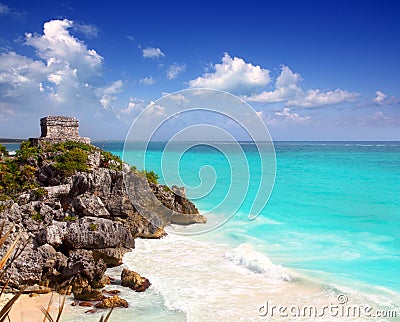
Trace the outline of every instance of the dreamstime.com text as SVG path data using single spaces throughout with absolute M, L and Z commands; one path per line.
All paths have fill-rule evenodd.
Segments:
M 381 310 L 375 309 L 367 305 L 354 305 L 348 303 L 348 297 L 343 294 L 337 296 L 337 303 L 330 303 L 324 306 L 308 305 L 293 305 L 287 306 L 274 304 L 267 300 L 266 302 L 258 307 L 258 315 L 265 317 L 278 317 L 286 318 L 288 317 L 293 318 L 322 317 L 345 318 L 359 317 L 368 318 L 395 318 L 400 317 L 400 309 Z

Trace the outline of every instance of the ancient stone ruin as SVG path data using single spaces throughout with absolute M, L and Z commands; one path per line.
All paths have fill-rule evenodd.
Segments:
M 79 123 L 78 119 L 74 117 L 58 116 L 48 116 L 40 119 L 41 132 L 41 136 L 38 138 L 30 138 L 30 140 L 33 144 L 38 145 L 44 142 L 49 143 L 57 143 L 65 141 L 75 141 L 90 144 L 90 139 L 86 137 L 80 137 L 78 131 Z

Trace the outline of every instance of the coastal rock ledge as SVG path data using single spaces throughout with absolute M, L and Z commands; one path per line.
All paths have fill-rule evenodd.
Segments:
M 4 156 L 0 158 L 0 170 L 8 171 L 8 164 L 14 164 L 25 177 L 18 183 L 25 188 L 7 196 L 7 187 L 0 173 L 0 223 L 4 223 L 3 233 L 13 227 L 12 232 L 0 251 L 0 256 L 4 255 L 19 234 L 26 243 L 25 248 L 0 282 L 4 285 L 10 276 L 9 287 L 18 288 L 24 285 L 42 285 L 61 292 L 73 292 L 78 300 L 103 300 L 104 296 L 97 289 L 103 287 L 110 282 L 105 273 L 107 268 L 121 265 L 124 254 L 135 247 L 135 238 L 159 238 L 166 235 L 164 227 L 170 223 L 183 224 L 204 223 L 206 219 L 189 200 L 182 195 L 182 190 L 178 195 L 167 187 L 156 183 L 147 184 L 145 174 L 130 169 L 128 165 L 121 162 L 118 158 L 91 145 L 70 141 L 37 145 L 31 142 L 22 145 L 21 150 L 15 157 Z M 151 284 L 135 275 L 132 281 L 140 284 L 127 284 L 138 291 Z M 143 189 L 147 189 L 149 193 L 143 194 Z M 98 306 L 108 306 L 107 302 Z

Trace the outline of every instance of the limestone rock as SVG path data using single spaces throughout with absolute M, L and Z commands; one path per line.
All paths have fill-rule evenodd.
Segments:
M 116 295 L 113 295 L 115 296 L 105 298 L 100 302 L 95 305 L 96 308 L 106 308 L 121 307 L 128 308 L 128 302 L 125 300 Z
M 24 162 L 35 168 L 35 179 L 40 188 L 45 189 L 47 193 L 36 194 L 32 190 L 21 193 L 15 200 L 0 201 L 1 218 L 5 223 L 5 230 L 15 224 L 13 233 L 0 250 L 0 256 L 4 254 L 19 232 L 23 235 L 22 241 L 28 241 L 26 247 L 8 272 L 12 275 L 9 286 L 16 287 L 26 284 L 37 284 L 68 293 L 72 291 L 76 297 L 84 299 L 93 298 L 100 300 L 101 295 L 93 289 L 103 287 L 110 281 L 105 275 L 106 268 L 121 265 L 124 254 L 132 250 L 135 245 L 134 238 L 160 238 L 166 235 L 164 227 L 170 223 L 187 224 L 205 222 L 205 218 L 199 214 L 195 206 L 186 198 L 184 189 L 175 187 L 170 188 L 157 184 L 148 184 L 144 176 L 131 172 L 127 164 L 122 165 L 123 171 L 112 170 L 102 163 L 100 150 L 87 148 L 83 151 L 87 156 L 87 164 L 91 169 L 87 172 L 78 172 L 68 175 L 54 167 L 55 158 L 64 152 L 49 149 L 35 157 L 29 158 Z M 70 139 L 81 142 L 77 128 L 77 120 L 50 118 L 43 121 L 42 138 L 33 142 L 38 144 L 60 142 Z M 137 291 L 142 291 L 150 285 L 147 279 L 135 273 L 131 279 L 123 282 Z
M 104 296 L 101 291 L 93 289 L 89 286 L 84 288 L 83 288 L 81 292 L 74 292 L 74 298 L 75 300 L 88 301 L 100 301 L 104 299 Z
M 58 198 L 62 196 L 68 195 L 71 189 L 71 184 L 66 184 L 58 185 L 54 186 L 44 187 L 45 190 L 47 190 L 47 194 L 48 198 Z
M 36 237 L 39 243 L 42 244 L 48 244 L 56 248 L 57 247 L 61 245 L 62 245 L 64 236 L 67 232 L 67 225 L 69 225 L 65 222 L 60 222 L 54 221 L 53 224 L 43 228 L 38 234 Z
M 82 249 L 78 249 L 70 252 L 68 259 L 67 265 L 62 271 L 62 278 L 67 279 L 73 277 L 80 276 L 88 279 L 89 281 L 100 280 L 104 274 L 106 270 L 106 266 L 104 262 L 100 260 L 96 262 L 93 257 L 91 251 Z
M 89 287 L 89 282 L 87 278 L 79 275 L 78 275 L 74 277 L 71 282 L 71 291 L 74 293 L 82 293 L 83 289 Z
M 93 309 L 85 311 L 85 314 L 88 313 L 92 314 L 97 312 L 99 310 L 96 309 Z
M 114 248 L 93 249 L 92 252 L 93 256 L 96 261 L 100 259 L 102 259 L 108 267 L 113 267 L 121 265 L 124 254 L 131 251 L 132 250 L 127 248 L 121 247 L 116 247 Z
M 111 213 L 109 213 L 101 199 L 93 194 L 89 193 L 85 193 L 76 197 L 72 203 L 76 213 L 81 216 L 89 216 L 96 217 L 109 218 Z
M 146 290 L 151 284 L 147 278 L 143 277 L 139 274 L 126 268 L 124 268 L 121 274 L 121 285 L 124 286 L 128 287 L 136 291 L 137 292 L 142 292 Z
M 102 290 L 103 293 L 111 295 L 115 295 L 120 293 L 122 291 L 118 290 Z
M 202 215 L 198 214 L 185 214 L 175 213 L 171 215 L 171 224 L 186 225 L 192 224 L 195 223 L 206 223 L 207 221 L 206 217 Z
M 91 286 L 94 288 L 103 288 L 107 285 L 111 283 L 110 278 L 106 275 L 102 275 L 101 278 L 93 280 L 91 283 Z
M 123 247 L 134 248 L 134 239 L 128 227 L 125 227 L 122 223 L 107 219 L 91 217 L 84 217 L 74 222 L 55 222 L 51 225 L 43 228 L 36 238 L 41 245 L 47 243 L 55 247 L 62 245 L 68 249 L 92 249 L 116 247 Z
M 101 156 L 101 155 L 100 151 L 94 151 L 94 152 L 88 155 L 88 164 L 90 168 L 96 168 L 100 166 Z
M 40 283 L 42 274 L 43 266 L 43 259 L 39 253 L 35 250 L 35 246 L 30 240 L 20 255 L 17 261 L 15 261 L 13 265 L 7 272 L 5 276 L 5 281 L 10 275 L 11 277 L 9 284 L 10 286 L 17 287 L 20 285 L 25 285 L 29 284 L 31 285 Z M 3 255 L 3 251 L 7 250 L 10 244 L 6 243 L 1 252 L 0 255 Z M 14 239 L 13 237 L 9 242 Z
M 118 247 L 122 246 L 130 248 L 134 248 L 134 238 L 129 230 L 123 223 L 107 219 L 90 217 L 84 217 L 72 223 L 67 228 L 67 232 L 64 236 L 63 240 L 65 247 L 72 249 L 81 249 L 79 248 L 92 249 Z

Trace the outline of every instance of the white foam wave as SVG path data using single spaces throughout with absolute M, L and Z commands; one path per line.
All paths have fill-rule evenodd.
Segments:
M 229 251 L 225 254 L 225 258 L 233 262 L 238 265 L 246 267 L 249 270 L 255 273 L 261 274 L 268 278 L 272 279 L 288 281 L 292 281 L 292 278 L 282 266 L 275 264 L 266 256 L 254 250 L 252 246 L 248 244 L 242 244 Z

